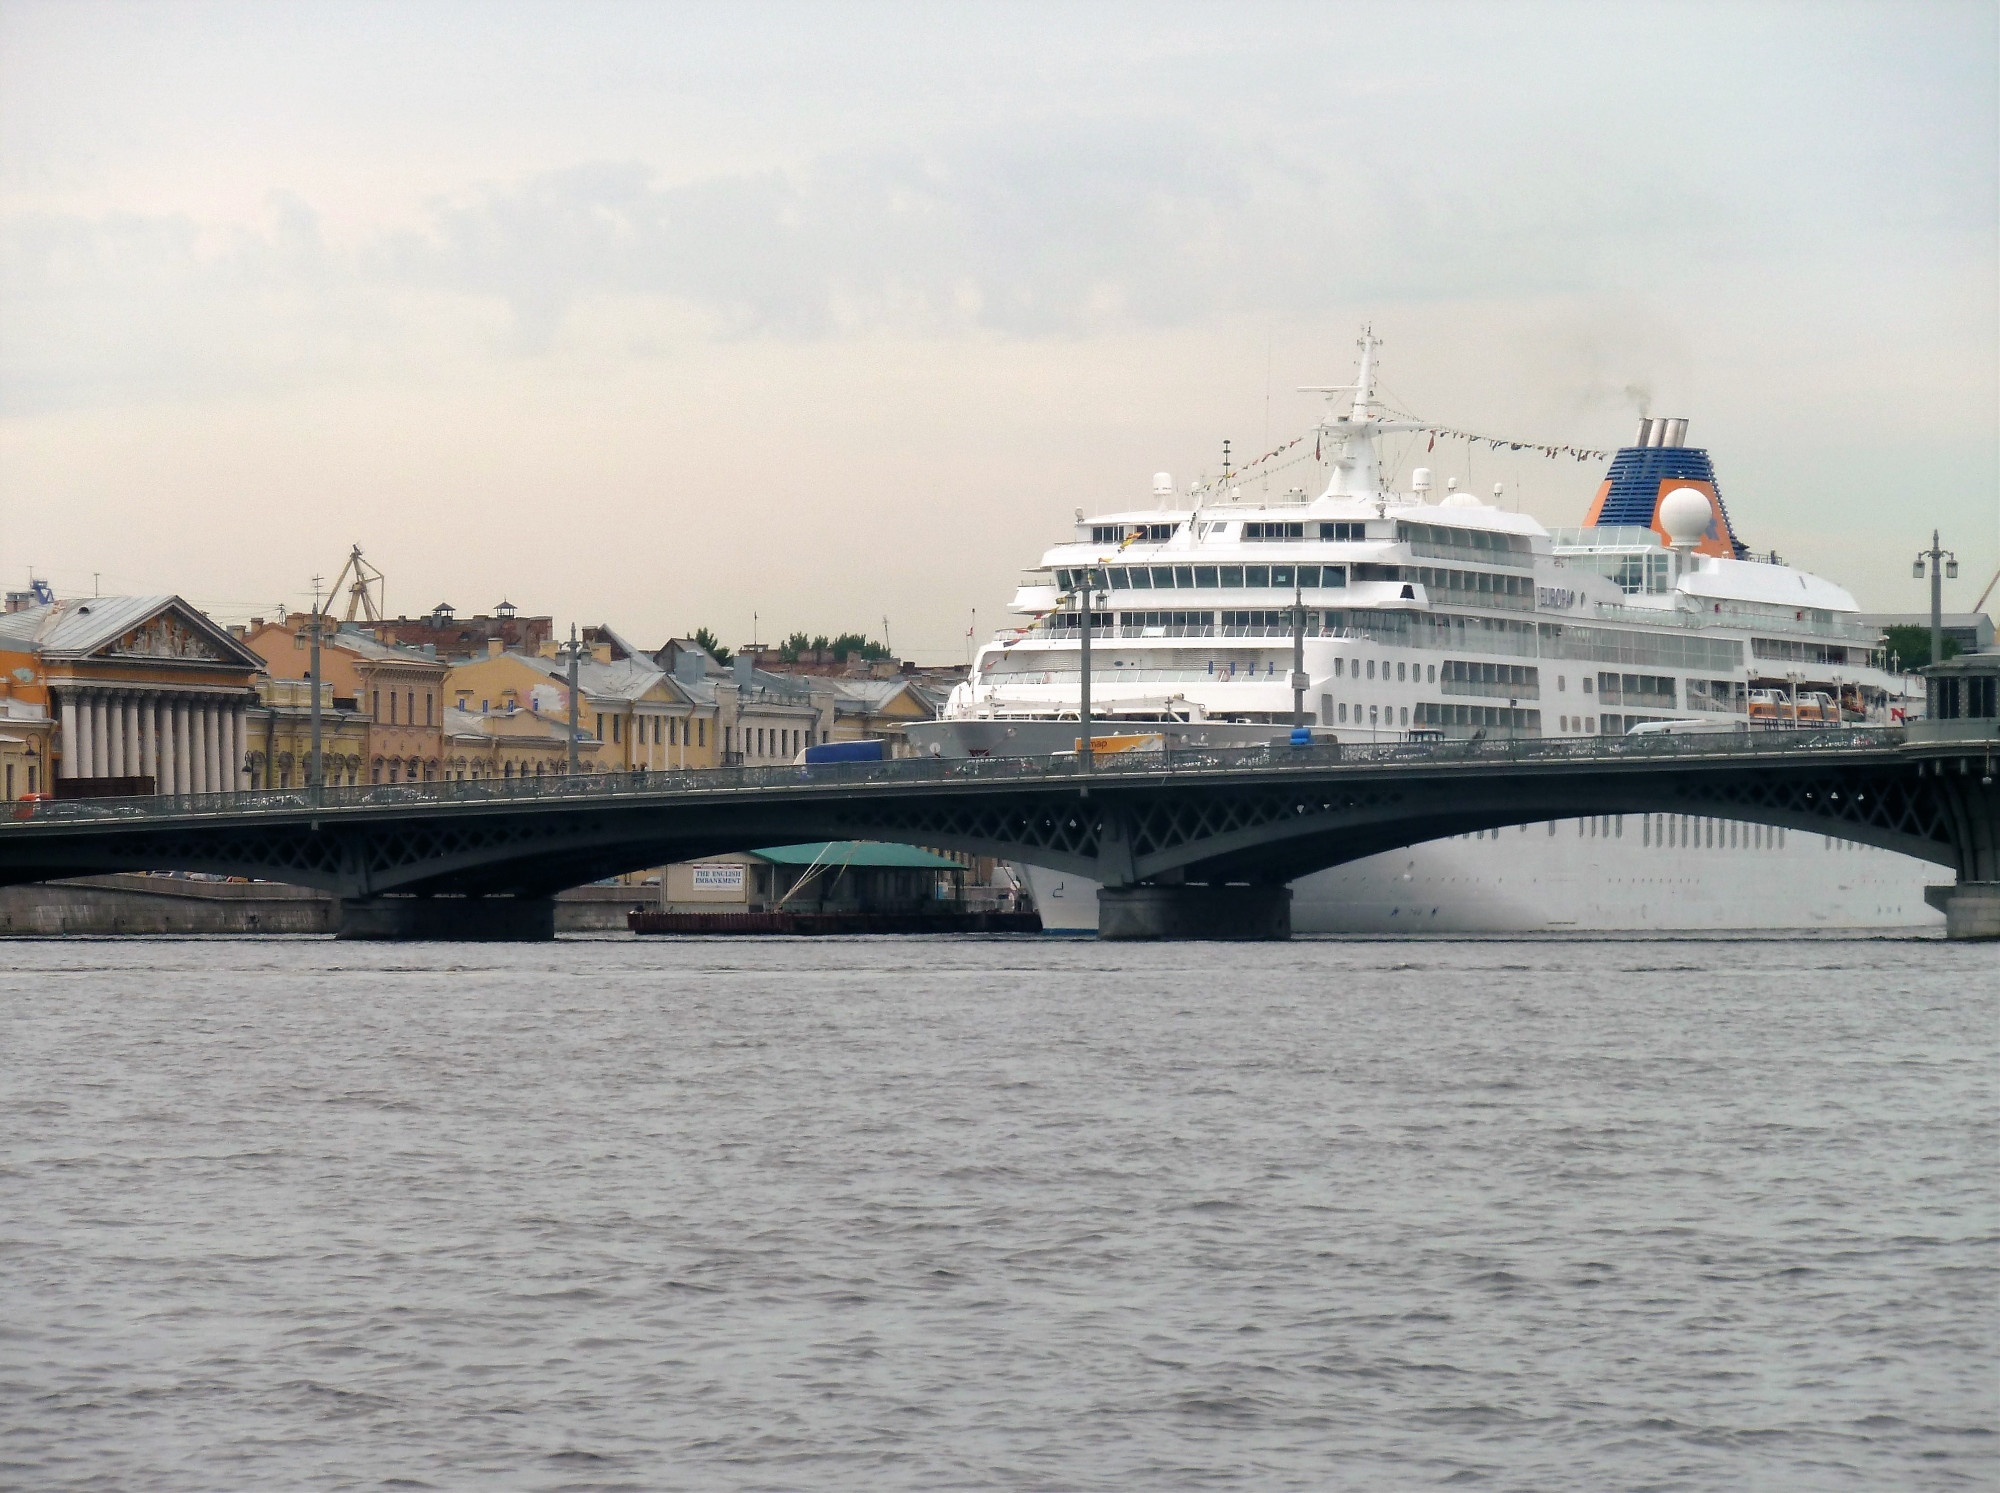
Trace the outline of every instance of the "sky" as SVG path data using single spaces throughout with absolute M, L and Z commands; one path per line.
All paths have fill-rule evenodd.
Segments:
M 1381 337 L 1385 393 L 1421 418 L 1514 440 L 1615 448 L 1645 413 L 1688 417 L 1744 539 L 1844 584 L 1871 610 L 1927 607 L 1909 561 L 1937 527 L 1963 564 L 1945 605 L 1969 607 L 2000 562 L 2000 8 L 1993 4 L 915 4 L 100 3 L 0 0 L 0 584 L 43 575 L 63 594 L 176 591 L 228 621 L 302 605 L 356 543 L 386 573 L 391 613 L 516 606 L 656 642 L 706 624 L 729 643 L 861 629 L 928 663 L 963 660 L 968 631 L 999 627 L 1018 575 L 1085 510 L 1149 506 L 1155 471 L 1185 482 L 1293 439 L 1321 408 L 1300 386 L 1346 382 L 1364 322 Z M 1404 441 L 1386 451 L 1398 480 L 1423 463 L 1552 525 L 1580 523 L 1603 465 Z

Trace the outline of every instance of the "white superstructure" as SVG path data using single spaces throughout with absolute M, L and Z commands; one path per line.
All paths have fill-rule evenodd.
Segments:
M 1670 473 L 1638 501 L 1646 521 L 1557 531 L 1458 491 L 1438 496 L 1422 467 L 1396 492 L 1382 478 L 1377 438 L 1431 426 L 1381 415 L 1374 394 L 1377 341 L 1364 331 L 1356 384 L 1327 390 L 1328 413 L 1309 433 L 1328 472 L 1323 491 L 1251 497 L 1230 474 L 1179 494 L 1165 476 L 1154 480 L 1155 506 L 1088 515 L 1025 576 L 1011 608 L 1025 623 L 988 643 L 934 725 L 910 732 L 948 755 L 1035 754 L 1072 747 L 1080 704 L 1082 614 L 1090 612 L 1092 718 L 1108 725 L 1147 721 L 1198 744 L 1267 741 L 1297 719 L 1343 741 L 1619 734 L 1646 723 L 1686 719 L 1725 728 L 1819 729 L 1897 719 L 1916 703 L 1882 663 L 1847 591 L 1771 558 L 1742 559 L 1703 453 L 1677 445 L 1686 422 L 1646 421 L 1639 446 L 1618 453 L 1627 510 L 1633 481 Z M 1308 877 L 1295 885 L 1294 927 L 1302 932 L 1406 928 L 1883 926 L 1932 922 L 1921 888 L 1940 873 L 1907 857 L 1748 827 L 1628 816 L 1517 828 L 1414 847 Z M 1095 926 L 1095 886 L 1037 871 L 1031 875 L 1046 924 Z

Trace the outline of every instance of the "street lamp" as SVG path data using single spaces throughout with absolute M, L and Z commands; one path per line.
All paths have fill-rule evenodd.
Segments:
M 1928 561 L 1931 584 L 1931 665 L 1942 663 L 1941 587 L 1944 579 L 1958 579 L 1958 563 L 1955 552 L 1941 550 L 1938 532 L 1934 530 L 1932 545 L 1928 550 L 1919 552 L 1913 563 L 1913 579 L 1924 579 Z
M 1081 768 L 1087 772 L 1091 770 L 1094 758 L 1091 689 L 1091 637 L 1097 571 L 1087 568 L 1083 572 L 1080 619 L 1080 752 Z
M 312 789 L 316 802 L 320 796 L 323 777 L 321 690 L 321 645 L 327 619 L 321 607 L 319 585 L 316 577 L 312 612 L 308 621 L 295 635 L 295 649 L 310 648 L 309 677 L 311 686 L 310 703 L 310 751 L 307 786 Z
M 573 779 L 579 772 L 578 732 L 579 728 L 578 680 L 578 661 L 583 648 L 578 636 L 577 627 L 573 622 L 570 640 L 557 645 L 557 654 L 567 660 L 568 724 L 569 729 L 568 752 L 568 773 Z

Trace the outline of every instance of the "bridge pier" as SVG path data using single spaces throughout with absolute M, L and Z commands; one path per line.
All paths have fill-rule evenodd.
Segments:
M 555 904 L 552 898 L 435 896 L 385 896 L 341 899 L 338 940 L 537 941 L 553 939 Z
M 1108 940 L 1186 940 L 1245 941 L 1285 940 L 1291 936 L 1291 888 L 1283 885 L 1138 885 L 1100 888 L 1098 937 Z
M 1974 882 L 1960 881 L 1955 884 L 1928 887 L 1925 892 L 1925 900 L 1946 916 L 1946 935 L 1948 939 L 1985 940 L 2000 939 L 2000 881 Z

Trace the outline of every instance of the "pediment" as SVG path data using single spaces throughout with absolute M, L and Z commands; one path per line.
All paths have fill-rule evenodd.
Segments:
M 176 599 L 89 650 L 89 657 L 210 664 L 226 667 L 258 667 L 260 661 L 226 632 L 205 617 Z

